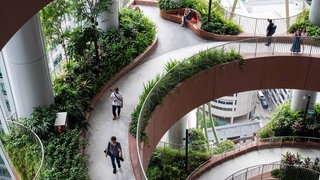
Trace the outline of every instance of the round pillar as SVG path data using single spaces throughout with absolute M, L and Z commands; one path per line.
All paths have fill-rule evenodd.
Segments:
M 305 112 L 307 105 L 308 101 L 309 101 L 308 109 L 313 109 L 314 106 L 317 98 L 317 92 L 304 90 L 292 90 L 292 97 L 291 108 L 292 110 L 297 111 Z M 308 100 L 308 96 L 310 96 L 310 99 Z
M 172 144 L 183 144 L 186 142 L 184 141 L 186 128 L 188 117 L 189 119 L 189 115 L 187 114 L 172 126 L 168 131 L 168 142 Z M 172 148 L 180 148 L 177 146 L 173 145 Z
M 37 14 L 21 27 L 5 46 L 2 51 L 6 69 L 7 69 L 8 77 L 12 92 L 13 99 L 18 118 L 23 117 L 30 117 L 35 107 L 44 105 L 47 106 L 53 103 L 54 101 L 50 77 L 48 67 L 44 46 L 40 22 L 39 14 Z
M 97 18 L 98 24 L 98 28 L 103 29 L 101 30 L 105 31 L 108 29 L 114 28 L 118 28 L 119 26 L 119 1 L 117 0 L 112 0 L 112 5 L 110 5 L 110 12 L 105 12 L 101 13 L 99 17 Z
M 309 21 L 310 19 L 311 24 L 315 25 L 320 26 L 320 10 L 319 12 L 320 6 L 320 1 L 318 0 L 313 0 L 311 4 L 310 12 L 309 17 Z

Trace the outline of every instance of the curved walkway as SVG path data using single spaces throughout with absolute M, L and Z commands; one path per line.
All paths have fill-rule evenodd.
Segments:
M 120 79 L 113 87 L 118 87 L 124 96 L 124 108 L 122 109 L 121 118 L 114 121 L 112 119 L 111 106 L 111 102 L 109 98 L 110 92 L 105 93 L 98 102 L 96 107 L 91 115 L 90 122 L 90 126 L 87 133 L 88 145 L 85 150 L 85 154 L 88 159 L 87 165 L 90 177 L 93 180 L 131 179 L 135 179 L 133 172 L 129 154 L 128 139 L 128 125 L 131 118 L 131 112 L 133 111 L 139 100 L 139 96 L 143 91 L 143 84 L 152 79 L 156 73 L 161 73 L 163 70 L 164 64 L 171 59 L 182 59 L 207 48 L 221 44 L 221 42 L 217 43 L 207 43 L 210 42 L 194 36 L 190 30 L 186 28 L 182 28 L 175 23 L 169 22 L 160 18 L 158 8 L 153 7 L 141 6 L 141 8 L 146 16 L 147 16 L 158 25 L 158 36 L 159 40 L 157 49 L 155 51 L 151 56 L 147 58 L 145 62 Z M 115 135 L 122 146 L 125 160 L 123 163 L 121 168 L 115 176 L 112 172 L 111 160 L 108 156 L 107 160 L 103 152 L 111 136 Z
M 202 175 L 199 179 L 203 180 L 207 180 L 212 179 L 213 176 L 215 180 L 223 180 L 225 179 L 234 173 L 245 168 L 261 164 L 268 164 L 273 162 L 280 161 L 282 157 L 282 154 L 285 154 L 287 150 L 295 154 L 298 152 L 301 153 L 301 157 L 306 157 L 315 158 L 317 154 L 318 155 L 320 154 L 320 150 L 318 149 L 306 148 L 273 148 L 269 149 L 263 149 L 250 152 L 227 161 L 213 168 Z
M 114 84 L 113 88 L 118 86 L 124 97 L 124 108 L 122 109 L 121 118 L 114 121 L 112 119 L 111 106 L 111 102 L 109 98 L 111 92 L 108 92 L 99 100 L 95 109 L 91 114 L 90 123 L 87 134 L 88 140 L 88 145 L 85 152 L 88 158 L 87 165 L 91 179 L 95 180 L 114 179 L 135 179 L 133 172 L 129 154 L 128 139 L 128 127 L 131 117 L 131 112 L 133 111 L 139 100 L 139 96 L 143 91 L 143 84 L 152 79 L 157 73 L 161 73 L 166 62 L 172 59 L 183 59 L 209 47 L 216 46 L 223 43 L 223 42 L 216 43 L 207 41 L 194 36 L 190 29 L 181 27 L 175 23 L 174 23 L 161 19 L 159 15 L 159 9 L 155 7 L 140 6 L 143 11 L 151 20 L 157 24 L 158 28 L 158 39 L 159 37 L 158 47 L 153 54 L 149 57 L 139 66 L 126 75 Z M 103 152 L 111 136 L 116 136 L 122 145 L 125 160 L 123 163 L 121 168 L 115 176 L 112 172 L 112 168 L 110 158 L 106 159 Z M 244 49 L 247 49 L 251 52 L 251 45 Z M 270 55 L 271 46 L 266 53 Z M 287 47 L 285 47 L 286 52 Z

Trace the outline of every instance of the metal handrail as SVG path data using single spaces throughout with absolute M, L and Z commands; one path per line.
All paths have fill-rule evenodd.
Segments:
M 41 149 L 41 160 L 39 170 L 38 168 L 37 172 L 34 177 L 33 180 L 35 180 L 39 175 L 43 166 L 44 160 L 44 147 L 42 142 L 38 135 L 32 130 L 26 127 L 22 124 L 18 122 L 9 120 L 5 120 L 9 123 L 11 123 L 22 127 L 29 131 L 35 136 L 37 140 L 40 145 Z M 11 164 L 12 164 L 10 160 L 10 157 L 8 160 L 10 163 Z M 5 150 L 4 152 L 6 152 Z
M 278 169 L 278 167 L 289 167 L 300 168 L 308 171 L 318 175 L 318 177 L 320 176 L 320 172 L 316 171 L 315 170 L 299 166 L 285 164 L 281 164 L 280 161 L 276 161 L 278 162 L 275 162 L 267 164 L 262 164 L 248 167 L 238 171 L 234 173 L 225 179 L 226 180 L 233 180 L 240 179 L 236 177 L 238 177 L 242 180 L 244 178 L 240 178 L 244 176 L 246 180 L 247 179 L 252 178 L 252 177 L 263 176 L 263 174 L 270 172 L 274 169 Z M 270 168 L 266 171 L 264 171 L 265 167 L 264 169 L 265 166 L 270 166 L 274 167 L 270 169 Z M 251 173 L 253 171 L 257 172 L 256 169 L 259 169 L 259 172 L 261 173 L 254 173 L 256 174 Z M 248 178 L 248 173 L 249 171 L 251 176 L 249 177 Z M 262 171 L 260 171 L 261 168 Z M 312 159 L 311 157 L 310 159 Z M 275 167 L 277 168 L 274 168 Z
M 224 7 L 224 6 L 217 1 L 216 3 L 220 8 L 224 10 L 224 15 L 225 19 L 232 17 L 232 21 L 236 24 L 237 24 L 246 32 L 254 34 L 254 36 L 264 34 L 265 36 L 265 30 L 267 25 L 267 19 L 269 18 L 258 18 L 237 14 L 239 13 L 232 12 Z M 288 17 L 289 21 L 289 23 L 287 27 L 286 21 L 287 19 L 286 17 L 282 18 L 272 18 L 273 22 L 278 26 L 277 30 L 277 34 L 285 33 L 289 30 L 286 28 L 291 25 L 296 22 L 296 18 L 302 16 L 305 12 L 310 7 L 306 0 L 302 0 L 303 6 L 305 8 L 301 9 L 301 12 L 294 15 Z M 282 32 L 281 29 L 279 32 L 279 25 L 281 26 L 284 21 L 285 29 L 287 31 Z M 258 33 L 257 31 L 262 29 L 256 27 L 264 25 L 263 31 L 262 31 Z M 248 25 L 254 25 L 249 27 Z M 244 19 L 246 20 L 241 20 Z M 262 23 L 257 23 L 260 22 Z
M 235 50 L 236 52 L 240 52 L 245 55 L 249 55 L 254 57 L 263 56 L 275 56 L 290 55 L 290 47 L 292 43 L 293 39 L 286 36 L 281 36 L 277 37 L 272 37 L 272 42 L 271 47 L 266 47 L 264 44 L 267 38 L 251 38 L 243 40 L 231 42 L 210 48 L 208 50 L 217 48 L 218 49 L 231 50 Z M 149 99 L 152 92 L 163 79 L 171 72 L 177 67 L 183 63 L 188 62 L 189 58 L 182 61 L 169 71 L 163 75 L 161 77 L 150 91 L 142 105 L 139 115 L 138 119 L 136 135 L 136 144 L 138 159 L 138 167 L 140 171 L 140 175 L 141 175 L 143 179 L 147 179 L 145 172 L 143 168 L 142 161 L 140 154 L 140 142 L 141 136 L 140 138 L 141 130 L 141 120 L 146 103 Z M 312 37 L 308 37 L 303 41 L 307 41 L 311 42 L 309 45 L 305 44 L 304 50 L 309 53 L 305 53 L 302 55 L 315 56 L 320 56 L 320 47 L 316 44 L 320 38 Z M 291 54 L 291 56 L 296 56 L 296 54 Z M 196 56 L 196 54 L 192 56 L 190 57 Z
M 307 142 L 307 146 L 310 142 L 319 142 L 320 144 L 320 138 L 315 137 L 297 136 L 277 136 L 279 137 L 274 137 L 264 138 L 257 140 L 256 141 L 256 142 L 249 143 L 244 146 L 237 147 L 224 152 L 223 153 L 212 156 L 213 157 L 223 158 L 227 156 L 228 153 L 233 152 L 234 154 L 241 151 L 241 149 L 248 149 L 248 146 L 255 145 L 259 148 L 260 147 L 259 142 L 265 142 L 269 143 L 267 144 L 269 148 L 274 148 L 275 143 L 273 142 L 281 142 L 279 143 L 278 144 L 280 148 L 282 144 L 282 142 L 289 142 L 287 141 L 282 141 L 284 140 L 291 139 L 291 145 L 293 146 L 296 139 L 303 139 L 307 140 L 302 142 Z M 211 161 L 209 158 L 209 160 L 203 163 L 190 174 L 187 179 L 188 179 L 199 171 L 201 167 L 210 162 Z M 213 168 L 211 165 L 210 168 Z M 247 153 L 247 151 L 244 152 Z M 272 144 L 273 146 L 270 145 Z

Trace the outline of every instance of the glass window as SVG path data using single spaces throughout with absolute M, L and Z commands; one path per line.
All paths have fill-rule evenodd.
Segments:
M 4 95 L 7 95 L 6 88 L 5 89 L 5 84 L 3 83 L 1 83 L 1 90 Z
M 8 100 L 6 100 L 6 106 L 8 111 L 11 112 L 11 110 L 10 105 Z

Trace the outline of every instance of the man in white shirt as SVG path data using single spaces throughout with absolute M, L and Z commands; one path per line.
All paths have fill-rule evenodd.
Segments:
M 113 93 L 111 93 L 112 102 L 112 106 L 113 120 L 114 120 L 121 117 L 120 116 L 121 109 L 123 106 L 123 98 L 122 93 L 120 93 L 118 88 L 115 88 Z M 116 112 L 117 109 L 117 114 Z

